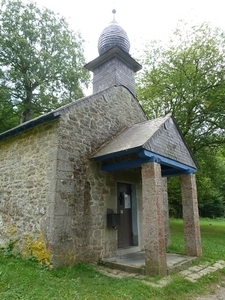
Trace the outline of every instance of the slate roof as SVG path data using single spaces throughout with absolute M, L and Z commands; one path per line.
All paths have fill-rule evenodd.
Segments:
M 89 96 L 84 97 L 74 101 L 66 105 L 62 106 L 57 109 L 28 121 L 23 123 L 4 132 L 0 133 L 0 141 L 6 138 L 27 130 L 41 124 L 58 118 L 62 115 L 67 113 L 70 109 L 72 109 L 81 105 L 87 104 L 88 106 L 88 103 L 97 99 L 101 96 L 106 97 L 108 93 L 116 88 L 114 86 L 98 92 Z M 128 87 L 122 86 L 128 90 L 130 90 L 126 88 Z M 141 109 L 142 109 L 141 105 L 139 103 Z
M 127 150 L 138 147 L 142 147 L 145 143 L 159 128 L 165 121 L 168 117 L 164 117 L 166 118 L 158 118 L 154 120 L 151 120 L 136 124 L 128 128 L 123 131 L 98 152 L 94 157 L 97 157 L 109 154 Z
M 99 38 L 98 43 L 98 47 L 99 55 L 101 55 L 116 46 L 117 46 L 126 52 L 129 53 L 130 48 L 130 44 L 129 39 L 126 32 L 125 31 L 114 19 L 102 32 Z
M 197 169 L 197 165 L 180 131 L 175 122 L 174 118 L 170 114 L 156 119 L 155 119 L 136 124 L 128 128 L 123 131 L 99 150 L 94 156 L 93 158 L 97 158 L 104 157 L 113 156 L 113 154 L 131 152 L 132 148 L 135 152 L 135 149 L 145 149 L 152 152 L 192 167 Z

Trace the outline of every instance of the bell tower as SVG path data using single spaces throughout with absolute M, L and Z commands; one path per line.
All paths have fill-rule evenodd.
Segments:
M 126 87 L 136 96 L 135 81 L 135 73 L 142 68 L 140 64 L 133 59 L 129 53 L 130 47 L 130 43 L 127 34 L 123 28 L 116 22 L 115 17 L 116 10 L 115 9 L 112 11 L 113 15 L 113 19 L 111 23 L 103 30 L 99 38 L 98 43 L 98 49 L 99 55 L 97 58 L 85 65 L 85 68 L 93 72 L 93 93 L 101 91 L 105 89 L 113 86 L 122 85 Z

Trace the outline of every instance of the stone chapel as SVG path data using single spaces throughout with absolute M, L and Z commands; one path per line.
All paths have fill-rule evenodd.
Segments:
M 41 262 L 51 264 L 55 267 L 66 265 L 70 266 L 80 262 L 91 262 L 112 257 L 121 253 L 145 251 L 145 270 L 148 275 L 165 275 L 167 271 L 166 248 L 169 238 L 168 215 L 168 202 L 166 180 L 168 176 L 180 176 L 181 180 L 185 247 L 186 255 L 201 257 L 201 247 L 195 174 L 197 165 L 172 115 L 168 115 L 152 120 L 148 119 L 136 97 L 135 84 L 135 74 L 142 66 L 129 55 L 130 43 L 126 31 L 114 20 L 104 29 L 99 38 L 98 45 L 99 56 L 84 67 L 93 72 L 93 94 L 73 102 L 58 109 L 27 122 L 0 134 L 0 248 L 10 244 L 24 255 L 31 253 Z

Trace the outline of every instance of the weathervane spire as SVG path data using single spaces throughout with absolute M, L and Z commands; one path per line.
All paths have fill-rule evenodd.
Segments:
M 115 19 L 116 9 L 114 9 L 112 10 L 113 16 L 113 20 L 115 23 Z

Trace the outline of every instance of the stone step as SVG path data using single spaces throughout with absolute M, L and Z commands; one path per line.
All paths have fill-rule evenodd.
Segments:
M 116 256 L 111 258 L 103 259 L 103 264 L 109 268 L 123 271 L 129 273 L 136 273 L 140 274 L 145 275 L 145 260 L 144 251 L 137 251 L 139 252 L 125 254 L 123 255 Z M 167 274 L 171 274 L 185 269 L 192 265 L 192 262 L 196 259 L 198 259 L 196 257 L 192 257 L 171 253 L 167 253 Z
M 145 267 L 143 266 L 139 266 L 129 265 L 121 263 L 119 263 L 112 261 L 104 261 L 104 265 L 109 268 L 123 271 L 129 273 L 135 273 L 143 275 L 145 275 Z

